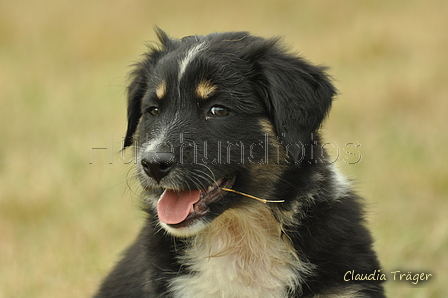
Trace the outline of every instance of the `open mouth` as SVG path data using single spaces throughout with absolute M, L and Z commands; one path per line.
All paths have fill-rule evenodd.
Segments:
M 160 221 L 174 228 L 179 228 L 187 226 L 193 221 L 204 216 L 209 210 L 208 206 L 213 203 L 218 201 L 227 193 L 221 188 L 231 188 L 235 180 L 235 176 L 231 176 L 219 180 L 211 185 L 207 189 L 197 190 L 183 190 L 165 189 L 158 201 L 157 206 L 158 217 Z

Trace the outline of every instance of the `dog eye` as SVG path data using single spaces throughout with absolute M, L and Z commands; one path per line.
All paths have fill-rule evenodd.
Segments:
M 213 106 L 210 110 L 210 114 L 214 116 L 226 116 L 231 112 L 228 109 L 220 106 Z
M 153 116 L 157 116 L 159 114 L 159 110 L 158 108 L 153 106 L 154 107 L 149 107 L 147 110 L 147 112 Z

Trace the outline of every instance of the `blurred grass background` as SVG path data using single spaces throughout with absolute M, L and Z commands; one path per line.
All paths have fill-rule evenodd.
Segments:
M 447 124 L 448 96 L 448 1 L 442 0 L 291 1 L 243 0 L 216 1 L 198 0 L 191 1 L 43 0 L 0 0 L 0 297 L 88 297 L 138 231 L 143 215 L 138 209 L 138 186 L 127 182 L 132 166 L 123 163 L 118 154 L 126 124 L 124 91 L 129 67 L 145 49 L 143 41 L 155 40 L 153 26 L 157 25 L 176 37 L 194 34 L 206 34 L 214 31 L 247 30 L 266 37 L 282 35 L 291 48 L 315 63 L 329 65 L 340 93 L 324 129 L 326 140 L 339 146 L 339 157 L 336 163 L 344 173 L 356 179 L 359 192 L 369 203 L 369 223 L 376 240 L 376 247 L 385 273 L 397 270 L 433 273 L 433 279 L 416 287 L 407 282 L 390 281 L 387 285 L 388 297 L 448 297 L 446 286 L 448 263 L 448 141 Z

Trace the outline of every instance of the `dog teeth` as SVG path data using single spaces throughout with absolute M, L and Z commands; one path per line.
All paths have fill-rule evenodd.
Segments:
M 210 192 L 215 188 L 213 186 L 209 186 L 207 190 L 209 192 Z
M 194 209 L 193 204 L 190 209 L 190 214 L 193 213 L 194 213 Z

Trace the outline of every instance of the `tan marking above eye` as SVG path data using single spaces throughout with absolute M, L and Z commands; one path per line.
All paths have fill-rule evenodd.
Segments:
M 163 80 L 157 85 L 156 90 L 156 95 L 158 99 L 161 99 L 165 96 L 166 92 L 166 82 Z
M 198 97 L 202 99 L 206 99 L 212 95 L 215 92 L 216 88 L 217 87 L 210 82 L 211 81 L 203 80 L 198 85 L 196 89 L 196 93 Z

